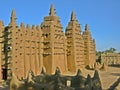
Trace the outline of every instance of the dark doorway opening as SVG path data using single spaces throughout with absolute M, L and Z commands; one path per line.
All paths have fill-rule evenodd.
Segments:
M 7 70 L 8 69 L 4 68 L 2 70 L 2 78 L 3 80 L 7 80 Z

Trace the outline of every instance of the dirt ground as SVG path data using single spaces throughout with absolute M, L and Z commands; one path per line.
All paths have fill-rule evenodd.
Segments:
M 114 82 L 117 81 L 118 78 L 120 78 L 120 66 L 119 68 L 115 67 L 108 67 L 107 71 L 100 71 L 100 76 L 103 88 L 103 89 L 107 89 L 112 85 L 113 85 Z
M 116 80 L 117 81 L 119 77 L 120 79 L 120 67 L 106 67 L 106 71 L 100 71 L 99 69 L 99 75 L 101 80 L 102 86 L 103 89 L 106 90 L 109 88 L 110 88 L 110 86 L 114 84 Z M 92 77 L 94 72 L 95 71 L 87 70 L 85 74 L 87 75 L 89 73 Z M 119 84 L 120 84 L 120 83 L 119 82 Z

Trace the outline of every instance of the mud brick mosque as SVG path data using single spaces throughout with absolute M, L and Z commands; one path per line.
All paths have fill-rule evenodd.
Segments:
M 20 26 L 17 25 L 16 20 L 16 14 L 14 10 L 13 10 L 11 15 L 9 24 L 6 27 L 2 21 L 0 21 L 0 80 L 3 79 L 7 80 L 11 78 L 12 72 L 19 78 L 26 78 L 29 71 L 29 70 L 33 71 L 35 75 L 39 75 L 40 73 L 41 68 L 43 67 L 47 70 L 46 71 L 47 74 L 51 74 L 55 72 L 56 67 L 59 67 L 62 73 L 69 72 L 75 72 L 79 69 L 82 69 L 89 66 L 90 68 L 94 68 L 94 65 L 96 57 L 96 49 L 95 40 L 93 39 L 89 30 L 88 24 L 86 24 L 85 29 L 84 31 L 81 31 L 81 27 L 79 23 L 76 18 L 76 16 L 74 12 L 72 12 L 70 20 L 66 28 L 65 33 L 63 31 L 62 25 L 61 25 L 59 17 L 55 14 L 54 7 L 55 6 L 51 5 L 49 15 L 44 17 L 44 21 L 39 25 L 38 26 L 34 25 L 33 24 L 31 28 L 29 24 L 25 26 L 22 22 Z

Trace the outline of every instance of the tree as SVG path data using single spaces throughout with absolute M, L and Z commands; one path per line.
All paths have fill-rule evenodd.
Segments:
M 111 47 L 110 49 L 104 51 L 107 53 L 113 53 L 117 50 L 116 49 Z
M 117 50 L 114 48 L 110 48 L 110 51 L 115 52 Z

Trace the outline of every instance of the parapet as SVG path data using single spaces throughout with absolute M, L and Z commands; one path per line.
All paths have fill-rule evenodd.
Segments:
M 81 71 L 79 69 L 76 75 L 74 76 L 67 76 L 61 75 L 60 69 L 57 66 L 55 73 L 56 74 L 50 75 L 46 74 L 46 72 L 42 68 L 41 74 L 37 76 L 34 76 L 34 73 L 31 71 L 29 71 L 27 79 L 21 80 L 17 79 L 17 78 L 13 72 L 13 76 L 10 82 L 10 90 L 102 90 L 102 87 L 98 72 L 99 71 L 95 71 L 93 78 L 88 74 L 87 78 L 86 78 L 81 75 Z

